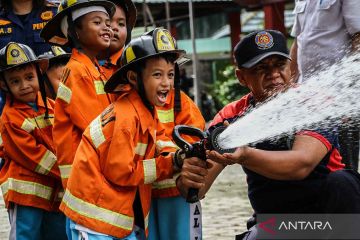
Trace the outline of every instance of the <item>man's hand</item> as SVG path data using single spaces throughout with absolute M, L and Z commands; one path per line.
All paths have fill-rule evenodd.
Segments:
M 208 169 L 210 164 L 205 161 L 195 157 L 191 157 L 193 158 L 188 158 L 184 160 L 180 175 L 177 180 L 176 183 L 178 188 L 180 192 L 183 197 L 186 197 L 189 188 L 195 188 L 199 189 L 205 186 L 205 177 L 208 173 Z
M 228 165 L 239 164 L 243 165 L 245 163 L 247 156 L 246 158 L 247 151 L 249 147 L 245 146 L 244 146 L 236 149 L 235 152 L 231 153 L 227 153 L 221 154 L 213 150 L 209 151 L 208 149 L 206 152 L 206 154 L 207 158 L 212 160 L 218 163 L 223 165 L 224 167 Z

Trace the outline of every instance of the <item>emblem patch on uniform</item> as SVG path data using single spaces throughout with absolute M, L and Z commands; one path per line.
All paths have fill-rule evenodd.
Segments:
M 258 48 L 263 49 L 267 49 L 271 48 L 274 44 L 272 35 L 269 33 L 265 31 L 262 31 L 258 33 L 257 34 L 255 37 L 255 42 L 258 47 Z
M 27 56 L 23 50 L 15 43 L 8 45 L 6 60 L 7 58 L 7 64 L 9 65 L 13 65 L 26 62 L 30 60 L 28 58 Z
M 156 38 L 155 46 L 158 51 L 162 51 L 175 50 L 175 44 L 170 34 L 167 30 L 166 30 L 161 29 L 156 32 L 156 35 L 155 40 Z
M 0 19 L 0 26 L 2 26 L 7 25 L 11 23 L 11 21 Z
M 46 21 L 50 20 L 53 16 L 53 12 L 51 11 L 46 11 L 42 13 L 41 14 L 40 18 L 45 21 Z

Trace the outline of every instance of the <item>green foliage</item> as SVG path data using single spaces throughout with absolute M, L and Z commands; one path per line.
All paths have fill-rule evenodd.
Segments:
M 213 97 L 214 97 L 215 101 L 220 108 L 231 102 L 239 99 L 243 96 L 249 92 L 249 90 L 245 87 L 241 86 L 235 74 L 235 67 L 232 65 L 227 65 L 225 68 L 219 71 L 219 75 L 220 75 L 217 81 L 215 82 L 211 91 Z

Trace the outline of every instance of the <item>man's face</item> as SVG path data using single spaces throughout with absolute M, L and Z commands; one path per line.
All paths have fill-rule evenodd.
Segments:
M 171 88 L 171 84 L 173 83 L 174 79 L 175 72 L 173 63 L 169 62 L 162 58 L 153 58 L 155 59 L 150 59 L 146 61 L 146 65 L 143 74 L 143 81 L 147 99 L 152 105 L 159 106 L 163 106 L 166 102 L 166 100 Z
M 111 19 L 111 28 L 113 31 L 113 36 L 110 43 L 110 50 L 111 54 L 113 54 L 118 51 L 124 47 L 127 36 L 126 16 L 124 10 L 118 6 L 116 6 L 116 10 L 114 15 Z
M 35 102 L 37 94 L 39 90 L 38 78 L 37 75 L 36 68 L 34 64 L 29 64 L 24 67 L 12 69 L 4 72 L 4 76 L 6 83 L 7 81 L 7 86 L 14 97 L 16 99 L 22 102 L 28 103 L 29 102 Z M 2 81 L 2 89 L 7 87 L 3 85 Z
M 269 97 L 285 89 L 289 86 L 290 82 L 291 73 L 290 68 L 290 61 L 286 58 L 279 56 L 273 55 L 263 60 L 254 66 L 250 68 L 241 68 L 236 70 L 236 74 L 241 84 L 248 87 L 254 95 L 256 101 L 259 102 L 263 101 Z

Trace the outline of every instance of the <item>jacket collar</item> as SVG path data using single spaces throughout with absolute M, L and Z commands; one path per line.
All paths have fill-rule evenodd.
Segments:
M 79 62 L 86 66 L 86 67 L 89 71 L 91 75 L 95 77 L 96 79 L 100 79 L 101 75 L 99 70 L 100 68 L 98 67 L 99 65 L 96 59 L 95 60 L 95 65 L 94 63 L 88 56 L 77 49 L 73 48 L 72 50 L 71 59 L 75 61 Z
M 7 107 L 10 107 L 18 109 L 31 109 L 33 108 L 29 105 L 23 102 L 19 101 L 15 99 L 14 98 L 11 105 L 11 101 L 12 99 L 8 94 L 6 98 L 6 103 Z M 42 99 L 40 92 L 38 92 L 36 100 L 36 103 L 39 108 L 45 108 L 45 105 Z M 50 103 L 49 105 L 49 101 L 47 98 L 47 105 L 49 110 L 53 110 L 53 109 Z

